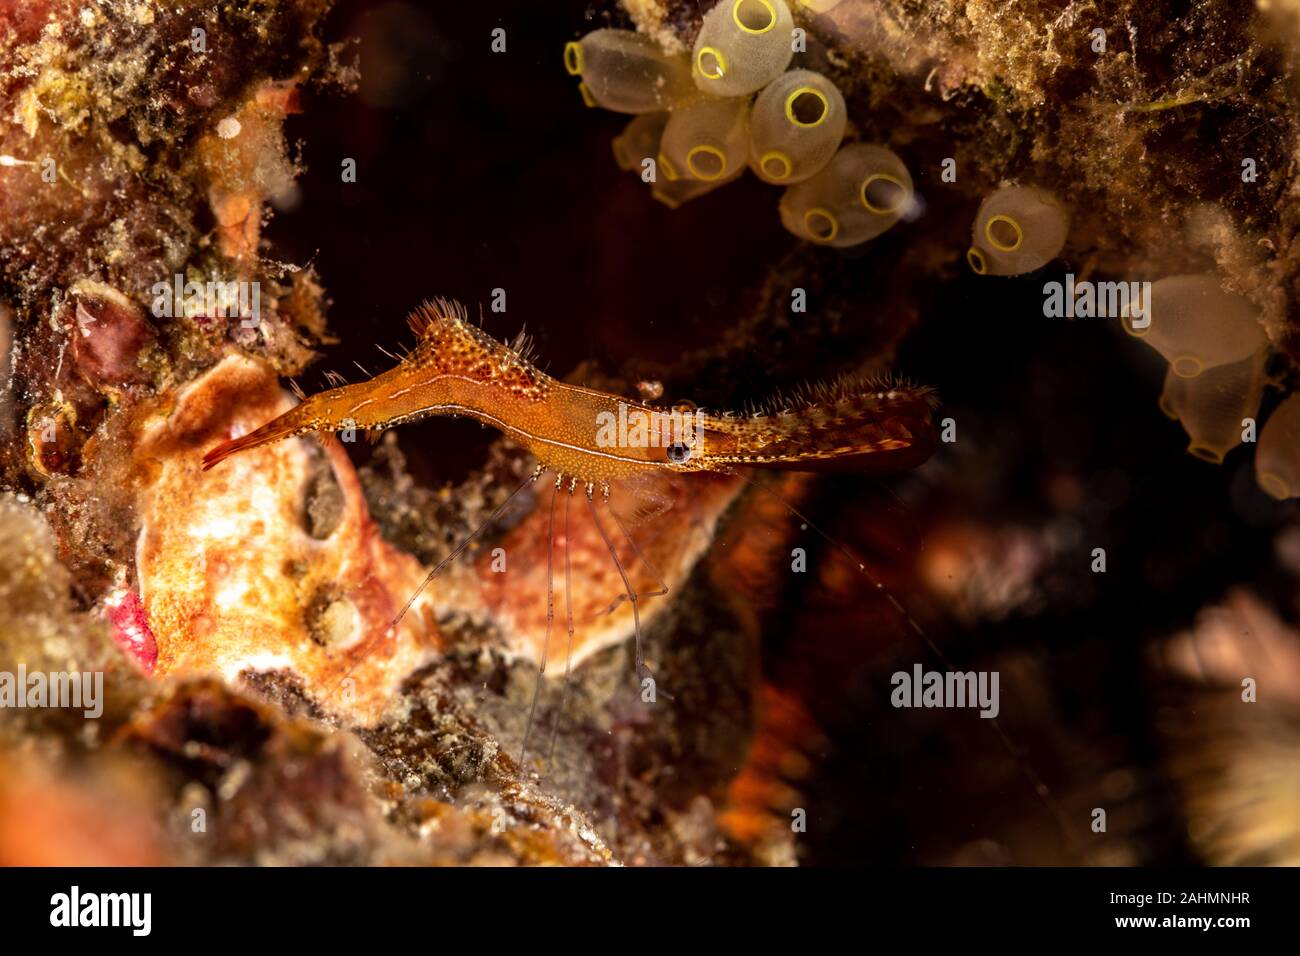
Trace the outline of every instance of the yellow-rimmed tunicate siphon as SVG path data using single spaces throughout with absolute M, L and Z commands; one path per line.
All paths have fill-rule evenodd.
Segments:
M 844 99 L 835 84 L 821 74 L 806 70 L 792 70 L 783 74 L 763 89 L 755 101 L 750 113 L 750 166 L 758 177 L 772 184 L 791 184 L 805 180 L 823 168 L 835 153 L 842 140 L 847 118 Z
M 1142 309 L 1132 309 L 1123 320 L 1125 329 L 1151 346 L 1169 362 L 1175 374 L 1188 378 L 1199 376 L 1208 368 L 1242 360 L 1265 346 L 1268 338 L 1258 320 L 1258 311 L 1248 299 L 1223 289 L 1219 277 L 1197 274 L 1166 277 L 1152 284 L 1149 299 Z M 1137 323 L 1148 322 L 1145 328 Z
M 1300 496 L 1300 394 L 1293 394 L 1284 400 L 1271 414 L 1260 431 L 1255 458 L 1256 479 L 1262 489 L 1279 500 Z
M 625 171 L 641 172 L 645 159 L 655 159 L 658 153 L 663 132 L 669 118 L 668 112 L 653 112 L 639 115 L 630 120 L 622 133 L 612 141 L 612 148 L 618 167 Z
M 732 180 L 745 171 L 748 152 L 747 117 L 749 106 L 747 97 L 721 99 L 703 98 L 672 113 L 664 129 L 659 151 L 657 177 L 672 180 L 683 178 L 718 184 Z
M 798 0 L 799 5 L 814 13 L 821 13 L 826 12 L 839 5 L 842 0 Z
M 1268 351 L 1262 348 L 1244 359 L 1209 368 L 1195 378 L 1180 377 L 1171 367 L 1167 373 L 1160 404 L 1166 414 L 1178 419 L 1189 437 L 1188 453 L 1215 464 L 1222 462 L 1226 454 L 1243 441 L 1244 420 L 1256 418 L 1262 400 Z
M 637 114 L 670 109 L 697 94 L 690 79 L 690 64 L 687 56 L 666 54 L 655 41 L 632 31 L 616 29 L 597 29 L 564 47 L 564 65 L 569 74 L 581 77 L 580 90 L 586 103 L 612 111 Z
M 1068 230 L 1068 214 L 1047 190 L 1026 186 L 1003 186 L 986 198 L 978 209 L 972 231 L 972 243 L 967 252 L 967 261 L 975 273 L 1008 276 L 1034 271 L 1054 259 L 1064 246 Z
M 779 204 L 780 217 L 787 230 L 800 237 L 819 244 L 841 247 L 853 246 L 874 238 L 893 226 L 913 202 L 913 183 L 906 167 L 896 154 L 882 146 L 861 143 L 843 146 L 823 169 L 810 178 L 787 188 Z
M 692 74 L 698 88 L 716 96 L 739 96 L 749 94 L 765 86 L 785 71 L 793 55 L 793 19 L 785 0 L 721 0 L 705 16 L 693 51 Z

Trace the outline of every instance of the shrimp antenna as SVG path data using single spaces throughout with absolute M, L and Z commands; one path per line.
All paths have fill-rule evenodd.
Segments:
M 447 567 L 464 552 L 471 542 L 489 525 L 495 522 L 514 498 L 526 487 L 535 482 L 545 469 L 539 467 L 528 477 L 484 520 L 428 573 L 418 588 L 394 619 L 389 629 L 393 632 L 426 587 Z
M 947 671 L 952 674 L 956 669 L 936 643 L 890 590 L 868 569 L 867 565 L 856 556 L 843 544 L 831 536 L 777 492 L 737 471 L 736 476 L 749 485 L 769 495 L 782 504 L 794 515 L 852 563 L 880 594 L 886 597 L 895 610 Z M 1025 750 L 1015 744 L 1002 726 L 997 717 L 991 717 L 989 723 L 1036 793 L 1056 819 L 1063 832 L 1068 832 L 1064 814 L 1044 780 L 1024 758 Z

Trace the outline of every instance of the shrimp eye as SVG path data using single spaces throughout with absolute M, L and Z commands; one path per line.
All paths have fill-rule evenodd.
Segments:
M 677 464 L 682 464 L 689 460 L 691 455 L 691 448 L 684 443 L 678 442 L 668 446 L 666 450 L 667 457 L 670 462 Z

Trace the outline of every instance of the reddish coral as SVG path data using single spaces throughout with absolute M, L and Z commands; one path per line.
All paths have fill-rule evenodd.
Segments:
M 83 283 L 73 289 L 71 338 L 73 359 L 82 375 L 93 386 L 120 386 L 144 383 L 149 377 L 139 362 L 142 351 L 157 340 L 155 334 L 138 306 L 112 288 L 96 283 Z
M 149 625 L 148 616 L 135 590 L 118 590 L 105 601 L 105 608 L 111 625 L 114 641 L 149 675 L 153 674 L 157 661 L 158 651 L 155 637 Z
M 399 682 L 439 644 L 435 628 L 424 616 L 428 595 L 391 635 L 390 623 L 424 577 L 419 563 L 383 542 L 369 516 L 351 463 L 338 441 L 293 440 L 258 449 L 206 474 L 201 471 L 202 450 L 284 410 L 290 404 L 267 365 L 233 356 L 181 391 L 170 408 L 160 402 L 143 412 L 137 461 L 142 524 L 136 556 L 140 596 L 158 640 L 158 675 L 219 674 L 232 678 L 244 671 L 286 670 L 298 676 L 322 706 L 364 723 L 375 719 L 390 701 Z

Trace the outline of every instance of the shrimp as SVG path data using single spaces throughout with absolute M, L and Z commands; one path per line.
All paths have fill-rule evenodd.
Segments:
M 556 476 L 549 504 L 548 540 L 555 538 L 557 497 L 563 490 L 564 569 L 568 650 L 564 674 L 566 698 L 574 635 L 569 548 L 570 500 L 581 485 L 595 529 L 611 557 L 624 591 L 614 603 L 631 603 L 636 673 L 643 686 L 655 684 L 644 657 L 640 605 L 645 599 L 669 593 L 661 575 L 648 563 L 610 502 L 610 484 L 660 473 L 739 475 L 742 469 L 870 472 L 911 468 L 927 459 L 935 446 L 932 393 L 922 387 L 847 379 L 814 388 L 746 415 L 710 414 L 685 404 L 667 410 L 554 379 L 537 369 L 524 350 L 498 342 L 467 320 L 463 306 L 439 299 L 416 309 L 407 320 L 419 343 L 395 368 L 364 381 L 319 392 L 248 434 L 216 445 L 202 459 L 205 470 L 242 451 L 304 433 L 350 429 L 374 431 L 433 415 L 467 416 L 493 427 L 526 448 L 538 462 L 535 470 L 487 519 L 431 571 L 394 622 L 395 627 L 421 591 L 498 518 L 515 495 L 550 471 Z M 546 636 L 521 754 L 522 765 L 548 657 L 555 614 L 553 549 L 548 548 Z M 639 593 L 615 544 L 616 532 L 657 581 L 659 590 Z M 610 521 L 598 515 L 597 497 Z
M 394 368 L 369 380 L 320 392 L 247 435 L 219 444 L 204 456 L 205 471 L 239 451 L 308 432 L 354 428 L 379 430 L 434 415 L 464 415 L 494 427 L 530 450 L 542 471 L 574 479 L 588 490 L 649 471 L 733 473 L 737 467 L 806 471 L 865 471 L 906 469 L 922 463 L 934 449 L 929 390 L 901 385 L 879 385 L 848 380 L 807 390 L 784 407 L 745 416 L 659 409 L 604 392 L 560 382 L 537 369 L 524 354 L 497 341 L 466 320 L 463 306 L 439 300 L 418 308 L 407 320 L 420 344 Z

